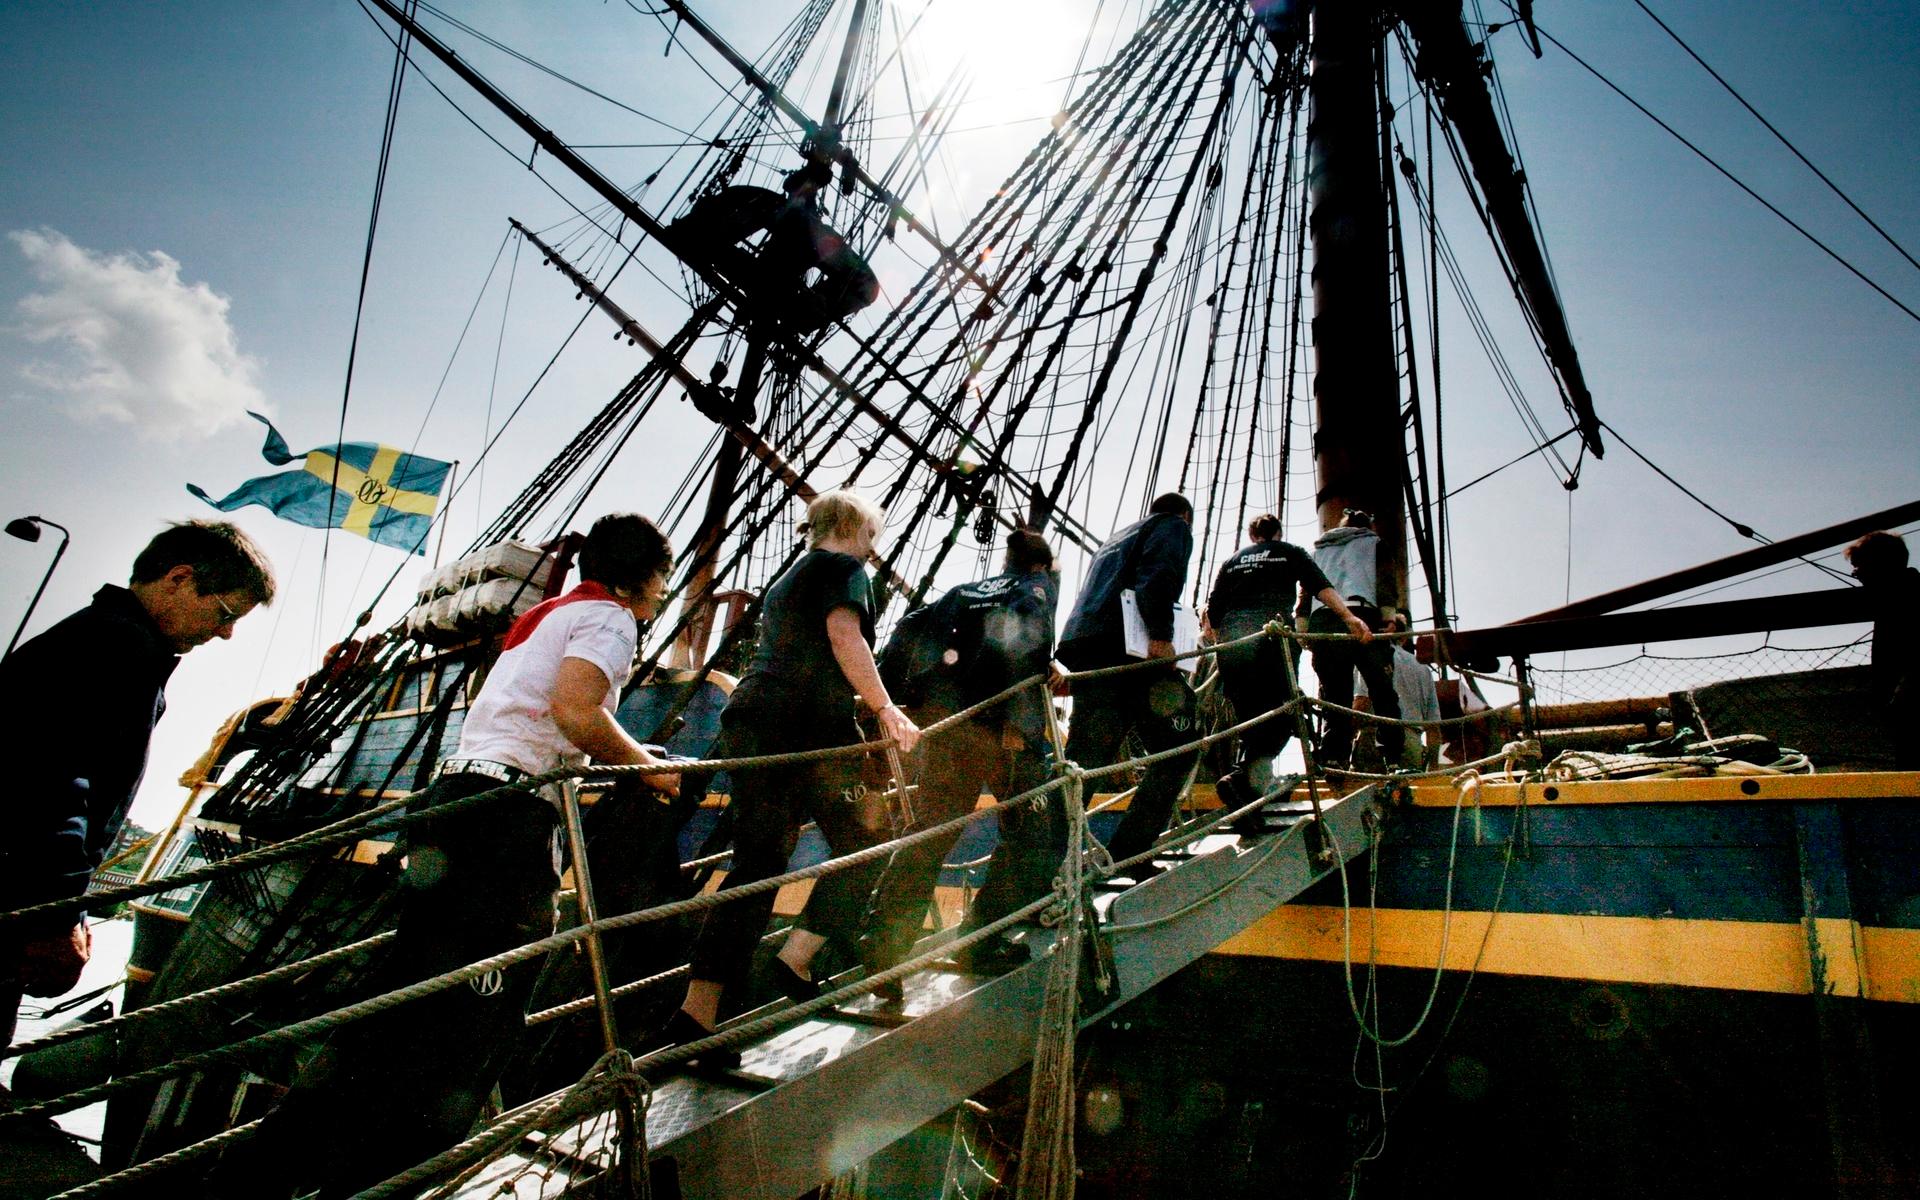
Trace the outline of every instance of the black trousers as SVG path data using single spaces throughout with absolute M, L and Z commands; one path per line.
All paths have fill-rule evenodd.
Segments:
M 1255 642 L 1222 650 L 1216 657 L 1223 690 L 1233 709 L 1236 724 L 1280 707 L 1293 697 L 1285 658 L 1290 655 L 1298 672 L 1298 643 L 1286 638 L 1267 637 Z M 1243 765 L 1279 754 L 1291 740 L 1295 727 L 1295 715 L 1287 714 L 1272 718 L 1239 735 L 1238 763 Z M 1222 640 L 1232 640 L 1258 632 L 1263 623 L 1244 623 L 1221 619 Z
M 1048 893 L 1064 859 L 1068 842 L 1064 799 L 1055 791 L 1036 804 L 1020 804 L 998 810 L 998 845 L 988 865 L 987 880 L 975 898 L 963 927 L 969 930 L 984 927 Z M 1037 755 L 1030 761 L 1031 779 L 1014 785 L 1022 791 L 1044 782 L 1044 765 Z
M 910 834 L 954 819 L 972 811 L 984 790 L 1003 800 L 1044 782 L 1044 758 L 1030 749 L 1008 749 L 998 730 L 971 720 L 923 740 L 915 755 L 917 788 L 913 803 L 913 818 L 905 832 Z M 871 897 L 861 957 L 871 969 L 883 969 L 905 960 L 918 937 L 943 863 L 965 830 L 956 831 L 897 851 L 888 862 Z M 926 725 L 949 715 L 943 711 L 915 712 L 915 721 Z M 1002 870 L 1001 855 L 997 850 L 990 880 Z M 1009 812 L 1002 808 L 1002 850 L 1006 845 L 1005 822 Z
M 417 999 L 340 1029 L 308 1066 L 256 1135 L 227 1156 L 211 1185 L 216 1196 L 285 1195 L 268 1181 L 296 1182 L 329 1197 L 350 1195 L 434 1155 L 466 1137 L 508 1057 L 523 1037 L 526 1000 L 540 965 L 535 960 Z M 559 816 L 549 801 L 518 792 L 455 816 L 409 828 L 404 904 L 391 953 L 372 978 L 370 994 L 393 990 L 545 937 L 553 931 L 556 885 L 553 836 Z M 415 799 L 412 812 L 503 786 L 492 778 L 463 774 L 441 777 Z
M 1375 714 L 1396 719 L 1402 715 L 1392 678 L 1392 642 L 1382 639 L 1364 644 L 1352 641 L 1314 642 L 1311 651 L 1321 699 L 1350 708 L 1354 699 L 1354 674 L 1357 670 L 1366 684 Z M 1343 712 L 1326 713 L 1326 734 L 1319 753 L 1323 761 L 1344 764 L 1351 760 L 1354 737 L 1354 718 Z M 1403 762 L 1406 731 L 1402 726 L 1379 725 L 1378 742 L 1389 765 Z M 1316 609 L 1309 618 L 1310 633 L 1346 633 L 1345 625 L 1331 609 Z M 1379 626 L 1377 609 L 1355 605 L 1354 612 L 1372 626 Z
M 1068 759 L 1087 769 L 1116 763 L 1128 733 L 1136 733 L 1149 752 L 1159 752 L 1198 737 L 1197 702 L 1185 676 L 1171 664 L 1073 682 L 1074 705 L 1067 747 Z M 1164 830 L 1199 752 L 1195 749 L 1149 766 L 1122 822 L 1106 848 L 1116 861 L 1145 851 Z M 1128 785 L 1120 777 L 1102 777 L 1095 790 L 1118 790 Z
M 857 778 L 852 759 L 832 759 L 814 763 L 733 771 L 730 806 L 733 810 L 733 861 L 723 886 L 735 887 L 785 873 L 802 823 L 811 817 L 836 858 L 875 845 L 886 837 L 868 828 L 846 789 Z M 733 989 L 746 982 L 756 944 L 771 918 L 776 893 L 768 892 L 711 909 L 692 949 L 691 976 Z M 853 945 L 874 880 L 884 864 L 878 861 L 818 878 L 796 926 Z M 859 740 L 851 724 L 838 742 L 795 730 L 793 715 L 746 714 L 728 710 L 712 757 L 747 757 L 810 749 Z

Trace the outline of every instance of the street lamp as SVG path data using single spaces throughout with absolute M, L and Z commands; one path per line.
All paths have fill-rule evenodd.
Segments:
M 60 532 L 61 541 L 3 656 L 9 658 L 24 630 L 70 540 L 70 533 L 64 526 L 40 516 L 28 516 L 10 521 L 5 527 L 6 534 L 30 542 L 36 542 L 40 539 L 42 526 L 51 526 Z

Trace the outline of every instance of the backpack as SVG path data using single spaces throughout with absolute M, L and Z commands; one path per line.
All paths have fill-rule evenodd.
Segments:
M 900 618 L 875 662 L 892 701 L 903 706 L 925 705 L 937 683 L 955 678 L 965 657 L 959 622 L 963 607 L 959 589 L 953 589 L 934 602 L 911 610 Z
M 957 710 L 995 694 L 1025 674 L 1044 667 L 1045 652 L 1051 650 L 1051 597 L 1048 593 L 1044 616 L 1034 607 L 1039 597 L 1017 577 L 1002 575 L 952 588 L 936 602 L 913 610 L 901 618 L 876 662 L 892 700 L 905 706 L 935 703 Z M 1007 644 L 1008 628 L 1035 630 L 1037 621 L 1044 626 L 1044 646 Z M 1023 660 L 1037 647 L 1041 652 L 1041 668 L 1027 661 L 1006 661 L 1008 651 Z M 988 625 L 995 625 L 996 636 L 988 637 Z

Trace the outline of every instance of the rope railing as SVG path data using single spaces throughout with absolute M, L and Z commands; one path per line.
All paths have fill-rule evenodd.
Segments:
M 0 1123 L 35 1116 L 48 1116 L 78 1108 L 127 1090 L 205 1066 L 236 1059 L 273 1045 L 302 1040 L 488 974 L 602 934 L 711 909 L 720 905 L 865 864 L 904 848 L 958 830 L 996 810 L 979 809 L 926 829 L 814 865 L 720 891 L 583 924 L 427 979 L 224 1046 L 207 1050 L 0 1115 Z M 1065 786 L 1065 779 L 1054 779 L 1009 799 L 1007 805 L 1035 802 Z
M 11 922 L 68 914 L 165 893 L 195 884 L 358 843 L 369 834 L 382 834 L 461 814 L 505 797 L 573 779 L 582 782 L 614 782 L 628 776 L 692 773 L 706 774 L 792 765 L 885 752 L 894 745 L 889 738 L 811 750 L 732 758 L 687 760 L 640 765 L 598 764 L 559 768 L 413 813 L 400 812 L 414 797 L 399 797 L 295 837 L 150 881 L 37 904 L 0 913 L 0 928 Z M 1208 656 L 1274 636 L 1300 640 L 1353 640 L 1346 634 L 1301 634 L 1274 621 L 1259 632 L 1162 659 L 1148 659 L 1085 671 L 1062 673 L 1065 680 L 1103 678 Z M 1039 673 L 923 728 L 922 737 L 935 737 L 1030 688 L 1048 689 L 1050 677 Z M 1482 711 L 1436 723 L 1397 722 L 1413 729 L 1484 721 L 1508 708 Z M 1197 748 L 1191 744 L 1131 763 L 1143 766 Z M 1383 724 L 1391 719 L 1350 709 L 1340 710 Z M 1327 706 L 1325 701 L 1303 696 L 1296 699 L 1310 706 Z M 1113 773 L 1131 764 L 1102 769 L 1102 774 Z M 1402 637 L 1406 634 L 1379 634 L 1376 638 Z
M 200 1005 L 229 999 L 342 962 L 392 941 L 396 934 L 388 931 L 251 976 L 127 1012 L 111 1018 L 55 1030 L 43 1036 L 0 1049 L 0 1059 L 20 1056 L 67 1042 L 110 1033 L 164 1016 L 171 1016 Z
M 614 781 L 624 776 L 669 773 L 708 773 L 827 760 L 891 748 L 890 740 L 787 753 L 645 765 L 593 765 L 555 770 L 417 812 L 394 816 L 411 798 L 400 798 L 292 839 L 146 884 L 0 914 L 0 918 L 26 918 L 141 895 L 159 894 L 211 878 L 357 842 L 366 835 L 453 816 L 505 796 L 565 780 Z M 59 1032 L 0 1051 L 0 1059 L 176 1013 L 193 1006 L 229 998 L 336 963 L 391 939 L 390 932 L 266 972 L 87 1026 Z M 565 931 L 551 948 L 648 919 L 662 920 L 808 878 L 851 867 L 965 826 L 993 809 L 982 809 L 920 832 L 753 885 L 731 889 Z M 1090 780 L 1133 771 L 1231 739 L 1260 724 L 1311 706 L 1343 710 L 1357 717 L 1412 727 L 1454 724 L 1487 718 L 1488 712 L 1437 722 L 1405 722 L 1332 705 L 1297 693 L 1292 701 L 1226 728 L 1158 752 L 1082 772 Z M 925 727 L 924 736 L 935 736 L 1047 680 L 1038 674 Z M 1256 634 L 1201 648 L 1180 657 L 1201 657 L 1272 636 L 1300 636 L 1275 622 Z M 1147 660 L 1068 676 L 1073 679 L 1107 675 L 1163 664 L 1165 660 Z M 1059 784 L 1058 780 L 1004 801 L 1008 804 L 1031 802 Z M 622 995 L 679 975 L 679 969 L 623 987 Z M 1130 866 L 1181 843 L 1161 843 L 1124 863 Z M 544 1021 L 582 1010 L 577 1001 L 540 1016 Z M 1451 770 L 1372 778 L 1413 778 L 1446 774 L 1465 768 L 1456 765 Z M 456 973 L 444 986 L 453 986 L 471 977 Z M 1487 765 L 1502 760 L 1496 755 L 1472 765 Z M 1118 802 L 1115 798 L 1091 810 L 1096 813 Z M 702 861 L 724 860 L 725 852 Z M 1100 873 L 1120 870 L 1116 863 Z
M 998 810 L 983 807 L 934 826 L 778 876 L 625 914 L 599 918 L 451 971 L 259 1034 L 0 1115 L 0 1121 L 51 1116 L 202 1067 L 241 1060 L 266 1048 L 310 1038 L 515 964 L 612 932 L 690 914 L 867 863 L 928 840 L 948 835 Z M 145 884 L 0 913 L 0 922 L 67 912 L 146 895 L 349 845 L 366 837 L 468 812 L 501 797 L 571 780 L 606 783 L 632 776 L 737 771 L 888 752 L 897 780 L 905 784 L 892 740 L 884 740 L 780 754 L 639 765 L 590 765 L 551 771 L 417 812 L 399 812 L 413 797 L 399 798 L 294 838 Z M 653 1052 L 634 1063 L 636 1069 L 670 1066 L 746 1040 L 903 978 L 937 958 L 971 946 L 1068 899 L 1052 893 L 998 921 L 816 999 L 724 1028 L 710 1037 Z M 580 1099 L 589 1092 L 607 1102 L 621 1089 L 607 1084 L 602 1063 L 560 1098 L 539 1103 L 366 1195 L 386 1195 L 442 1175 L 533 1129 L 577 1119 L 594 1104 Z M 1327 704 L 1301 694 L 1295 681 L 1293 699 L 1273 709 L 1162 751 L 1087 770 L 1066 762 L 1055 730 L 1059 775 L 996 806 L 1043 802 L 1062 788 L 1130 772 L 1234 738 L 1255 726 Z M 52 1035 L 11 1049 L 14 1054 L 220 1000 L 302 975 L 375 948 L 394 935 L 387 933 L 64 1035 Z M 1067 873 L 1079 881 L 1117 873 L 1191 843 L 1275 800 L 1279 791 L 1177 831 L 1141 854 L 1115 863 L 1091 836 L 1081 853 L 1093 870 Z M 1065 675 L 1068 680 L 1107 677 L 1208 656 L 1269 637 L 1312 638 L 1274 623 L 1249 636 L 1207 646 L 1167 659 L 1154 659 Z M 89 1196 L 218 1148 L 251 1131 L 247 1125 L 87 1185 Z M 571 1015 L 685 974 L 685 965 L 528 1016 L 532 1025 Z M 1049 688 L 1048 676 L 1036 675 L 924 727 L 922 736 L 935 737 L 1031 688 Z M 1408 728 L 1487 721 L 1494 711 L 1437 722 L 1390 721 Z M 1392 719 L 1343 709 L 1362 719 L 1386 723 Z

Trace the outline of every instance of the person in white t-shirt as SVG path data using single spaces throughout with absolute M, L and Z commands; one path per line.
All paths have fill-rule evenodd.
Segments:
M 345 1029 L 305 1071 L 250 1145 L 222 1165 L 213 1182 L 215 1195 L 258 1194 L 260 1179 L 285 1177 L 324 1196 L 347 1196 L 431 1156 L 467 1135 L 520 1034 L 537 964 L 525 963 L 425 997 Z M 612 712 L 631 673 L 640 620 L 653 619 L 665 594 L 672 560 L 669 540 L 649 519 L 635 514 L 612 514 L 593 524 L 579 559 L 581 583 L 563 596 L 544 601 L 515 622 L 463 725 L 459 746 L 409 808 L 419 813 L 568 764 L 650 764 L 655 758 L 615 722 Z M 404 905 L 390 954 L 371 991 L 389 991 L 548 936 L 554 925 L 559 791 L 511 792 L 446 818 L 413 825 L 407 832 Z M 678 789 L 676 774 L 642 777 L 665 797 Z

